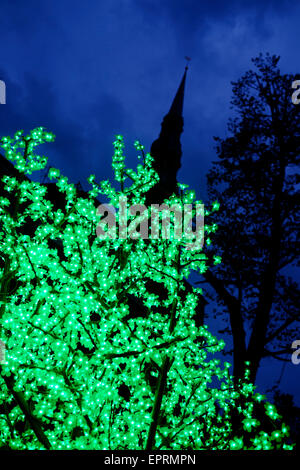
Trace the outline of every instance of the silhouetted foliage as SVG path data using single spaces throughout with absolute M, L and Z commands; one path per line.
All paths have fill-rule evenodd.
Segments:
M 289 426 L 290 432 L 290 436 L 291 442 L 295 443 L 297 448 L 299 448 L 300 440 L 300 408 L 295 405 L 294 400 L 292 395 L 288 394 L 282 393 L 276 387 L 274 395 L 274 402 L 279 413 L 283 418 L 285 422 Z

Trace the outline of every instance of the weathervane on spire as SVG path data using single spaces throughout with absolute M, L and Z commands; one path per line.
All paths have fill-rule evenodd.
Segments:
M 187 70 L 188 68 L 189 63 L 191 60 L 191 58 L 187 56 L 185 56 L 186 61 L 187 61 L 185 69 Z

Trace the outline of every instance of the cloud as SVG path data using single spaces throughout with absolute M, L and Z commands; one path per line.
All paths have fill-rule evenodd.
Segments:
M 26 1 L 2 1 L 2 15 L 0 19 L 2 42 L 6 45 L 2 49 L 2 72 L 0 76 L 7 84 L 7 105 L 0 107 L 1 133 L 13 132 L 18 128 L 30 128 L 34 125 L 44 125 L 57 134 L 57 140 L 48 150 L 52 160 L 76 181 L 93 171 L 106 178 L 110 173 L 110 160 L 112 152 L 112 141 L 116 132 L 124 134 L 130 164 L 134 161 L 131 143 L 138 137 L 149 149 L 152 142 L 158 136 L 162 119 L 168 110 L 181 78 L 185 64 L 184 55 L 190 55 L 192 60 L 187 80 L 184 112 L 185 126 L 182 138 L 183 145 L 182 174 L 187 181 L 197 186 L 197 174 L 203 175 L 214 157 L 212 135 L 224 135 L 230 110 L 231 80 L 235 80 L 251 66 L 250 59 L 264 49 L 287 57 L 285 68 L 292 64 L 297 36 L 297 13 L 291 1 L 218 1 L 140 0 L 90 1 L 86 4 L 69 0 L 46 2 Z
M 27 74 L 20 84 L 2 72 L 1 76 L 6 75 L 7 104 L 0 107 L 0 126 L 2 135 L 11 135 L 21 128 L 26 132 L 35 127 L 43 126 L 56 135 L 55 142 L 46 146 L 43 150 L 49 158 L 49 163 L 62 169 L 64 173 L 74 180 L 87 177 L 92 171 L 97 172 L 103 171 L 108 174 L 110 170 L 110 158 L 104 159 L 100 149 L 104 147 L 112 146 L 112 128 L 119 130 L 122 126 L 124 112 L 120 103 L 112 96 L 103 92 L 94 106 L 89 106 L 81 115 L 70 118 L 64 110 L 64 103 L 59 100 L 50 81 L 41 80 Z

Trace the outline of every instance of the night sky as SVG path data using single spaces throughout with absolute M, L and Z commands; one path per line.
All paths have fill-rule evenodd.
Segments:
M 179 179 L 196 190 L 199 198 L 206 197 L 205 176 L 215 156 L 213 136 L 227 136 L 226 124 L 230 114 L 231 81 L 236 80 L 252 66 L 251 58 L 266 52 L 282 56 L 279 64 L 283 73 L 299 73 L 300 2 L 280 0 L 235 1 L 169 0 L 91 0 L 83 2 L 74 0 L 46 1 L 2 0 L 0 17 L 1 39 L 0 79 L 5 80 L 7 105 L 0 105 L 0 136 L 11 134 L 20 129 L 28 130 L 37 126 L 43 126 L 56 134 L 56 142 L 43 148 L 51 165 L 57 167 L 75 183 L 80 180 L 85 188 L 85 178 L 93 172 L 99 180 L 109 178 L 114 136 L 118 133 L 124 135 L 129 166 L 135 164 L 135 150 L 132 145 L 135 139 L 139 139 L 147 149 L 158 136 L 162 119 L 168 110 L 184 72 L 186 55 L 192 58 L 187 76 L 184 107 L 184 132 L 182 136 L 183 156 Z M 283 391 L 294 393 L 300 406 L 299 374 L 300 366 L 287 364 L 281 384 Z M 270 385 L 280 376 L 282 363 L 276 364 L 270 361 L 258 378 L 258 384 L 265 385 L 264 376 Z

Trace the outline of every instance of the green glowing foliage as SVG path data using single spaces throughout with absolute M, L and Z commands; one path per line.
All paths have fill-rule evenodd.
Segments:
M 5 176 L 1 179 L 8 197 L 0 198 L 0 272 L 1 286 L 0 309 L 0 338 L 6 345 L 6 363 L 1 366 L 0 387 L 0 447 L 5 445 L 15 449 L 225 449 L 288 449 L 288 429 L 282 425 L 274 407 L 263 400 L 246 377 L 244 383 L 234 386 L 229 373 L 230 363 L 222 364 L 212 355 L 223 348 L 224 342 L 212 336 L 206 326 L 196 327 L 194 316 L 200 289 L 187 290 L 185 280 L 192 270 L 203 272 L 210 262 L 200 250 L 186 250 L 186 239 L 100 239 L 95 235 L 99 217 L 96 212 L 98 193 L 105 194 L 116 208 L 120 196 L 127 196 L 129 204 L 144 204 L 146 193 L 158 179 L 152 167 L 152 157 L 144 153 L 142 144 L 134 143 L 141 160 L 135 171 L 126 168 L 121 135 L 116 137 L 113 164 L 117 188 L 107 181 L 97 184 L 93 175 L 88 179 L 92 189 L 84 197 L 80 197 L 74 185 L 55 168 L 48 173 L 65 197 L 65 210 L 57 209 L 47 198 L 46 187 L 23 176 L 46 167 L 46 159 L 32 152 L 37 145 L 53 140 L 53 135 L 39 127 L 26 136 L 20 131 L 12 138 L 2 138 L 1 144 L 6 156 L 19 171 L 17 177 Z M 171 198 L 170 203 L 197 203 L 194 193 L 181 184 L 180 196 Z M 152 282 L 161 287 L 159 293 L 148 287 Z M 213 233 L 217 226 L 205 227 L 206 233 Z M 222 260 L 215 255 L 211 263 L 218 264 Z M 218 210 L 218 202 L 213 202 L 212 211 Z

